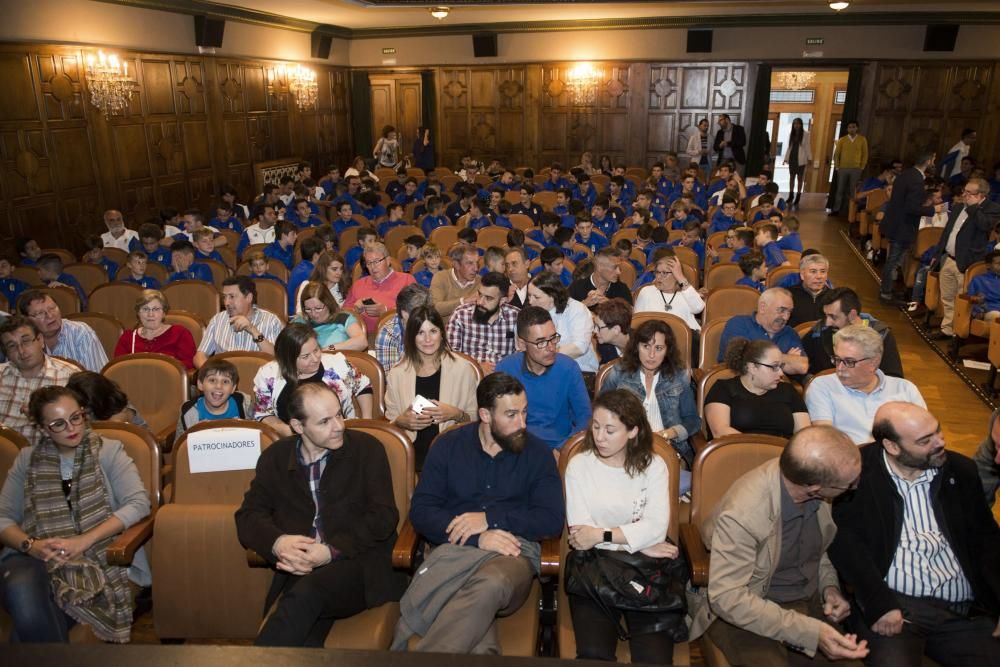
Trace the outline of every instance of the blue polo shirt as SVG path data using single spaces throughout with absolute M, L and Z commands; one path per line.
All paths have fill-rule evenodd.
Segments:
M 370 207 L 365 207 L 361 214 L 370 221 L 374 221 L 379 218 L 387 215 L 387 212 L 384 206 L 380 204 L 376 204 Z
M 604 218 L 592 218 L 592 222 L 596 230 L 601 231 L 609 240 L 618 230 L 618 223 L 611 214 L 606 214 Z
M 281 261 L 291 271 L 294 261 L 294 246 L 291 245 L 286 248 L 282 248 L 279 241 L 277 240 L 265 247 L 263 252 L 265 256 Z
M 541 187 L 542 190 L 554 192 L 564 188 L 569 188 L 570 186 L 569 182 L 564 178 L 560 177 L 557 181 L 553 182 L 550 177 L 543 183 Z
M 483 216 L 469 220 L 467 225 L 470 229 L 477 230 L 477 231 L 485 227 L 492 226 L 493 222 L 488 216 L 484 215 Z
M 310 215 L 306 221 L 302 221 L 297 215 L 289 219 L 289 221 L 296 225 L 300 229 L 322 226 L 323 222 L 320 218 L 315 215 Z
M 765 258 L 768 269 L 774 269 L 784 264 L 787 260 L 781 249 L 776 242 L 771 242 L 760 248 L 760 250 Z
M 735 249 L 731 257 L 731 261 L 735 263 L 739 262 L 740 259 L 751 251 L 751 247 L 746 246 L 739 248 Z
M 976 276 L 970 281 L 968 292 L 969 296 L 983 296 L 986 300 L 981 304 L 976 304 L 975 309 L 978 312 L 983 312 L 1000 311 L 1000 276 L 989 271 Z
M 782 251 L 787 250 L 799 252 L 803 252 L 803 246 L 798 232 L 792 232 L 775 241 Z
M 209 225 L 219 230 L 228 229 L 240 233 L 244 232 L 244 226 L 237 217 L 232 216 L 225 220 L 215 217 L 210 220 Z
M 560 280 L 564 286 L 568 287 L 572 282 L 572 274 L 567 268 L 563 268 L 559 276 Z M 544 267 L 540 266 L 535 268 L 530 271 L 530 275 L 533 277 L 542 271 Z
M 717 361 L 722 363 L 727 345 L 733 338 L 742 337 L 751 341 L 756 340 L 771 340 L 784 354 L 794 348 L 802 348 L 802 342 L 799 336 L 793 328 L 787 325 L 775 335 L 771 336 L 755 319 L 755 314 L 734 316 L 727 322 L 720 339 Z
M 736 285 L 746 286 L 754 289 L 761 293 L 766 289 L 766 283 L 758 281 L 753 281 L 749 276 L 744 276 L 736 282 Z
M 708 230 L 708 234 L 724 231 L 728 230 L 738 223 L 735 217 L 725 216 L 721 210 L 716 211 L 712 217 L 710 226 Z
M 600 235 L 592 232 L 588 239 L 584 240 L 579 233 L 575 235 L 575 242 L 586 246 L 594 253 L 603 248 L 608 247 L 609 243 L 606 237 Z
M 138 285 L 145 289 L 159 290 L 161 286 L 159 282 L 154 278 L 150 276 L 144 276 L 139 279 L 133 277 L 129 271 L 127 277 L 118 276 L 117 280 Z
M 333 230 L 338 237 L 349 228 L 360 227 L 360 224 L 352 218 L 346 221 L 338 217 L 333 223 Z
M 360 260 L 363 255 L 364 250 L 362 246 L 356 245 L 348 250 L 344 256 L 346 265 L 345 268 L 353 270 L 354 265 Z
M 387 220 L 378 225 L 377 232 L 380 238 L 384 238 L 388 231 L 393 228 L 407 225 L 408 223 L 406 220 L 402 218 L 396 221 L 391 221 Z
M 31 286 L 19 279 L 12 277 L 0 279 L 0 291 L 6 299 L 12 312 L 16 309 L 16 303 L 21 294 Z
M 192 263 L 188 270 L 183 272 L 174 272 L 168 277 L 168 282 L 173 282 L 181 280 L 200 280 L 213 284 L 213 277 L 211 269 L 207 265 L 196 263 Z
M 426 215 L 421 222 L 421 229 L 426 237 L 429 238 L 433 230 L 442 227 L 449 226 L 452 224 L 446 216 L 438 216 Z
M 205 253 L 197 249 L 196 248 L 195 255 L 195 261 L 204 260 L 212 260 L 217 261 L 224 264 L 224 259 L 218 251 L 214 250 L 210 253 Z
M 540 375 L 533 374 L 526 368 L 524 352 L 517 352 L 502 359 L 496 366 L 496 371 L 508 373 L 522 382 L 527 393 L 529 407 L 527 422 L 527 429 L 553 449 L 560 448 L 569 436 L 587 427 L 591 414 L 591 406 L 579 366 L 571 357 L 557 353 L 555 363 Z

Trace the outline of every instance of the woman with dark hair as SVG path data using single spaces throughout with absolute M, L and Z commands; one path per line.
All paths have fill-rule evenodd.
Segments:
M 790 182 L 788 204 L 798 206 L 804 185 L 804 175 L 806 167 L 812 160 L 809 133 L 805 132 L 802 119 L 797 117 L 793 119 L 788 142 L 783 161 L 789 168 Z M 796 191 L 796 179 L 798 179 L 798 188 Z
M 348 350 L 365 351 L 368 346 L 366 334 L 359 320 L 350 312 L 341 310 L 336 300 L 324 284 L 317 282 L 306 282 L 300 292 L 299 305 L 302 314 L 296 317 L 294 321 L 308 324 L 316 333 L 320 346 L 326 351 Z
M 116 421 L 128 423 L 148 429 L 148 424 L 131 404 L 127 396 L 115 382 L 98 373 L 87 371 L 74 373 L 69 379 L 66 386 L 75 391 L 81 399 L 81 405 L 85 408 L 92 419 L 99 421 Z
M 116 536 L 150 514 L 151 503 L 135 464 L 118 441 L 105 439 L 90 430 L 86 411 L 76 393 L 67 387 L 49 386 L 33 391 L 27 408 L 40 436 L 38 444 L 19 451 L 0 493 L 0 541 L 4 548 L 0 558 L 0 602 L 13 620 L 13 636 L 20 642 L 68 642 L 68 629 L 74 622 L 88 625 L 100 640 L 117 643 L 129 642 L 134 607 L 129 581 L 143 587 L 151 585 L 149 566 L 142 550 L 136 552 L 131 567 L 109 566 L 106 552 Z
M 730 340 L 725 351 L 724 363 L 737 377 L 716 381 L 705 398 L 705 417 L 711 438 L 732 434 L 745 433 L 769 435 L 787 438 L 811 424 L 805 401 L 789 382 L 783 382 L 782 353 L 774 343 L 768 340 L 749 341 L 741 336 Z
M 603 174 L 609 177 L 613 175 L 613 164 L 611 158 L 607 155 L 602 155 L 599 159 L 599 168 L 598 166 L 599 173 Z
M 405 430 L 414 444 L 417 466 L 420 470 L 431 441 L 441 431 L 456 423 L 479 421 L 475 397 L 478 377 L 473 365 L 464 358 L 451 352 L 446 341 L 444 322 L 435 307 L 420 306 L 409 314 L 404 333 L 404 358 L 388 372 L 386 395 L 386 418 Z M 422 405 L 419 396 L 431 403 Z
M 315 262 L 313 270 L 307 281 L 325 285 L 339 306 L 342 306 L 352 282 L 352 274 L 345 269 L 346 263 L 342 255 L 335 251 L 327 250 L 320 254 Z M 296 297 L 299 309 L 301 309 L 301 291 L 306 283 L 302 284 Z
M 376 159 L 378 168 L 385 168 L 396 169 L 400 164 L 400 146 L 396 129 L 391 125 L 387 125 L 383 127 L 380 138 L 373 149 L 373 157 Z
M 597 356 L 591 343 L 593 332 L 593 320 L 589 309 L 580 302 L 570 297 L 569 292 L 557 275 L 547 271 L 540 271 L 528 284 L 527 293 L 530 305 L 538 306 L 549 312 L 556 327 L 557 332 L 561 337 L 558 352 L 574 359 L 584 373 L 596 373 L 598 365 Z
M 352 176 L 357 176 L 363 180 L 370 179 L 377 183 L 379 179 L 373 172 L 368 169 L 365 157 L 358 155 L 353 158 L 351 166 L 344 172 L 344 177 L 345 181 Z
M 419 126 L 417 132 L 417 136 L 414 141 L 412 149 L 413 161 L 413 166 L 424 170 L 426 175 L 435 168 L 436 163 L 434 146 L 431 140 L 430 132 L 430 128 L 425 126 Z
M 264 364 L 258 371 L 254 380 L 254 418 L 271 426 L 284 438 L 293 433 L 289 423 L 288 402 L 296 387 L 306 383 L 323 383 L 335 391 L 340 399 L 345 418 L 371 418 L 373 405 L 372 388 L 368 378 L 356 370 L 340 352 L 323 352 L 319 345 L 316 334 L 308 324 L 290 323 L 277 337 L 275 344 L 275 360 Z M 354 404 L 355 399 L 360 410 L 356 410 Z
M 629 390 L 642 401 L 651 429 L 669 441 L 689 467 L 693 463 L 694 451 L 688 440 L 701 426 L 690 381 L 690 369 L 682 367 L 676 340 L 669 326 L 662 321 L 652 320 L 643 323 L 633 331 L 623 354 L 604 378 L 601 388 L 601 393 L 620 388 Z
M 679 548 L 666 540 L 669 517 L 667 465 L 654 453 L 652 433 L 641 401 L 627 389 L 617 389 L 603 393 L 594 400 L 592 421 L 578 452 L 567 464 L 565 483 L 570 546 L 577 550 L 598 549 L 642 554 L 654 558 L 677 558 Z M 618 637 L 618 623 L 623 615 L 630 634 L 630 649 L 633 662 L 668 665 L 672 663 L 673 641 L 670 631 L 649 627 L 652 614 L 615 609 L 615 619 L 589 597 L 570 594 L 568 598 L 577 648 L 577 659 L 614 661 Z

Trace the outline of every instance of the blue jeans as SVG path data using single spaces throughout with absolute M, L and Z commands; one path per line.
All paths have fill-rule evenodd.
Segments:
M 880 295 L 887 298 L 892 298 L 896 270 L 901 267 L 906 255 L 912 244 L 910 243 L 901 243 L 891 240 L 884 267 L 882 273 Z
M 50 579 L 44 562 L 26 554 L 16 553 L 0 561 L 0 602 L 13 619 L 12 641 L 27 643 L 68 643 L 69 628 L 74 622 L 58 608 L 52 596 Z

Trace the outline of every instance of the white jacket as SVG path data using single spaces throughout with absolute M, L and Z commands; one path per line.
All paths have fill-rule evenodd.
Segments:
M 811 149 L 810 145 L 811 141 L 809 132 L 804 132 L 803 138 L 798 153 L 797 160 L 798 164 L 794 165 L 789 165 L 790 167 L 807 166 L 812 160 Z M 786 148 L 783 159 L 787 163 L 789 159 L 791 150 L 791 142 L 786 143 Z
M 696 129 L 694 133 L 689 137 L 687 147 L 685 153 L 693 163 L 699 163 L 701 159 L 701 152 L 702 148 L 701 141 L 701 133 Z M 712 143 L 713 139 L 709 136 L 707 145 L 709 152 L 707 158 L 711 164 Z

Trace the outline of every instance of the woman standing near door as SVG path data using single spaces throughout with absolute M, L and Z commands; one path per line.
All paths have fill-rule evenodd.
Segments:
M 806 167 L 811 160 L 810 139 L 809 133 L 805 132 L 802 118 L 795 118 L 792 122 L 789 139 L 783 161 L 789 167 L 790 181 L 788 204 L 799 206 L 804 183 L 804 175 Z M 798 179 L 798 188 L 796 191 L 796 179 Z
M 392 125 L 387 125 L 382 129 L 382 134 L 373 151 L 373 155 L 377 161 L 377 167 L 396 169 L 400 162 L 400 146 L 396 130 Z

